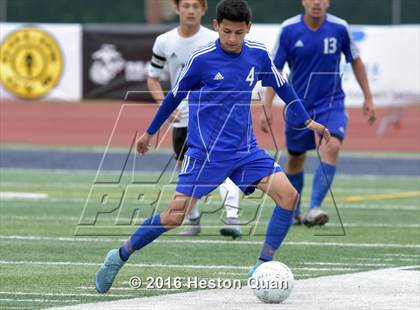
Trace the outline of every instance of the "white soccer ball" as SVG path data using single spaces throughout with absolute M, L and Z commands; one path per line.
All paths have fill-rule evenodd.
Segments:
M 253 291 L 257 298 L 265 303 L 280 303 L 286 300 L 292 291 L 294 284 L 294 277 L 289 267 L 282 263 L 277 261 L 270 261 L 262 264 L 256 269 L 252 277 L 248 279 L 248 285 Z

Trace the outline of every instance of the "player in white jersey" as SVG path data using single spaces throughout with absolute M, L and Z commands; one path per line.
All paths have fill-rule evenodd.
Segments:
M 197 48 L 215 40 L 218 36 L 217 33 L 206 28 L 201 25 L 201 18 L 205 14 L 207 7 L 207 0 L 173 0 L 175 5 L 176 11 L 180 21 L 179 26 L 157 37 L 153 47 L 153 55 L 149 69 L 148 87 L 155 101 L 159 103 L 163 100 L 164 94 L 159 79 L 166 64 L 169 72 L 172 88 L 176 83 L 177 79 L 185 64 L 192 52 Z M 220 230 L 221 235 L 231 236 L 235 239 L 241 236 L 242 234 L 239 224 L 238 214 L 239 210 L 239 188 L 229 179 L 226 180 L 219 188 L 220 194 L 226 210 L 226 219 L 225 224 Z M 186 99 L 180 105 L 171 118 L 173 130 L 173 147 L 178 168 L 181 167 L 187 148 L 188 104 Z M 197 205 L 192 208 L 188 216 L 189 221 L 180 235 L 190 236 L 199 234 L 201 230 L 200 221 L 200 213 Z

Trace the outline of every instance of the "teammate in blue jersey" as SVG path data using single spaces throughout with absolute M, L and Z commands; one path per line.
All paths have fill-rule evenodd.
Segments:
M 290 106 L 288 118 L 295 126 L 305 126 L 320 134 L 328 141 L 330 137 L 329 131 L 322 125 L 312 120 L 303 107 L 294 91 L 278 73 L 273 64 L 266 49 L 260 43 L 244 40 L 251 27 L 251 12 L 245 0 L 222 0 L 217 7 L 217 18 L 214 22 L 214 26 L 219 35 L 219 39 L 202 48 L 195 51 L 191 56 L 173 89 L 166 96 L 149 127 L 137 142 L 137 149 L 140 154 L 145 154 L 149 148 L 150 141 L 165 121 L 189 93 L 188 150 L 182 165 L 176 190 L 168 209 L 145 220 L 133 235 L 118 249 L 110 250 L 96 275 L 95 286 L 99 293 L 107 292 L 118 272 L 134 251 L 141 249 L 167 231 L 179 226 L 191 207 L 199 199 L 213 191 L 228 177 L 246 194 L 250 194 L 257 188 L 268 194 L 276 202 L 267 230 L 266 238 L 256 265 L 271 260 L 285 237 L 290 227 L 298 194 L 278 165 L 268 154 L 258 147 L 252 128 L 250 107 L 252 91 L 257 81 L 261 80 L 263 85 L 273 87 L 278 95 Z
M 300 200 L 295 212 L 295 224 L 303 223 L 309 227 L 316 225 L 323 225 L 329 221 L 328 214 L 320 208 L 334 178 L 339 151 L 346 132 L 348 118 L 344 105 L 345 95 L 341 86 L 340 60 L 343 53 L 346 61 L 351 63 L 355 75 L 364 95 L 363 111 L 371 125 L 375 120 L 375 110 L 364 66 L 353 41 L 347 23 L 341 19 L 326 13 L 330 4 L 329 0 L 302 0 L 305 13 L 291 18 L 283 22 L 273 55 L 276 68 L 281 72 L 286 61 L 290 68 L 289 82 L 293 87 L 310 115 L 316 121 L 326 125 L 332 136 L 330 143 L 324 143 L 321 138 L 319 149 L 321 161 L 314 174 L 311 198 L 308 211 L 302 219 L 300 212 Z M 296 128 L 290 123 L 286 122 L 285 127 L 286 143 L 288 154 L 285 170 L 290 181 L 301 194 L 304 182 L 304 173 L 303 168 L 306 151 L 316 148 L 316 138 L 311 130 Z M 267 89 L 265 101 L 265 114 L 261 120 L 262 130 L 268 134 L 272 119 L 271 107 L 275 94 L 271 89 Z

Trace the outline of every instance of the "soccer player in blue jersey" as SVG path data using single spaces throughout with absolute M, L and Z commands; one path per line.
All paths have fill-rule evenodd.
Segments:
M 363 111 L 371 125 L 375 120 L 375 110 L 364 66 L 353 41 L 346 21 L 327 13 L 330 4 L 329 0 L 303 0 L 304 13 L 291 18 L 283 22 L 273 55 L 275 67 L 281 72 L 286 61 L 290 68 L 289 81 L 312 118 L 325 125 L 330 131 L 332 138 L 330 142 L 326 143 L 321 139 L 319 147 L 321 161 L 314 174 L 311 198 L 308 211 L 302 219 L 300 215 L 300 200 L 295 212 L 295 223 L 299 224 L 303 221 L 306 226 L 323 225 L 329 221 L 328 214 L 320 208 L 332 182 L 336 171 L 336 166 L 341 145 L 345 135 L 348 119 L 344 104 L 345 95 L 341 87 L 340 61 L 342 52 L 345 56 L 346 61 L 351 63 L 355 75 L 364 95 Z M 286 122 L 285 127 L 286 143 L 288 154 L 285 170 L 290 181 L 300 194 L 304 184 L 304 173 L 303 168 L 306 152 L 316 147 L 315 136 L 311 130 L 296 128 L 290 123 Z M 267 89 L 265 101 L 265 114 L 261 120 L 262 130 L 268 134 L 272 119 L 271 107 L 275 94 L 271 89 Z
M 251 117 L 251 95 L 257 81 L 261 80 L 263 85 L 273 87 L 277 93 L 290 107 L 287 119 L 296 126 L 305 126 L 320 134 L 328 141 L 330 137 L 329 131 L 322 125 L 312 120 L 303 107 L 294 91 L 278 73 L 273 64 L 265 47 L 260 43 L 244 40 L 251 27 L 251 12 L 246 0 L 222 0 L 217 7 L 217 18 L 214 22 L 214 26 L 220 38 L 203 48 L 194 51 L 173 88 L 166 96 L 149 127 L 137 142 L 137 151 L 141 154 L 145 154 L 149 148 L 150 141 L 165 121 L 189 93 L 188 150 L 180 171 L 176 191 L 167 210 L 148 218 L 120 248 L 109 251 L 102 266 L 96 274 L 95 284 L 97 292 L 104 293 L 108 291 L 118 272 L 133 252 L 141 249 L 167 231 L 179 226 L 191 207 L 199 199 L 213 191 L 228 177 L 246 194 L 251 194 L 257 188 L 269 195 L 276 202 L 267 230 L 266 238 L 255 267 L 265 261 L 271 260 L 285 237 L 290 227 L 298 194 L 278 165 L 268 154 L 258 147 L 252 128 Z

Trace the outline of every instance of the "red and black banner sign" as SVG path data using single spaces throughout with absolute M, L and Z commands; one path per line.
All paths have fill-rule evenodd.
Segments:
M 90 99 L 99 98 L 138 101 L 153 101 L 147 87 L 147 74 L 152 54 L 153 43 L 158 35 L 169 30 L 169 26 L 150 26 L 138 25 L 119 27 L 114 27 L 111 25 L 88 25 L 83 26 L 83 98 Z M 170 85 L 168 76 L 167 74 L 162 77 L 162 85 L 163 89 L 169 89 Z

